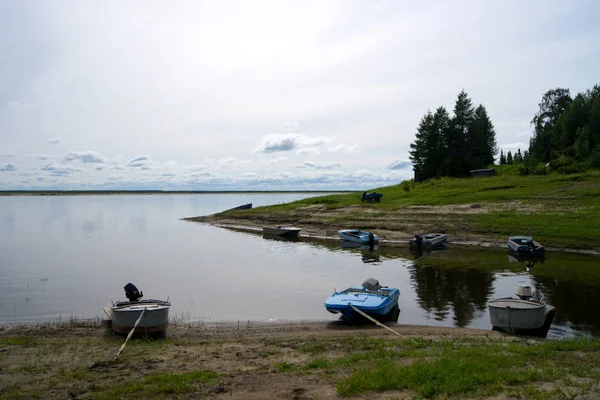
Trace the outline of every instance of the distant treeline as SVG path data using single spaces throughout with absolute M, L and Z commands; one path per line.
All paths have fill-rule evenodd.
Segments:
M 494 158 L 497 151 L 494 127 L 484 106 L 480 104 L 477 108 L 473 107 L 471 100 L 463 89 L 459 94 L 455 104 L 452 118 L 444 107 L 439 107 L 434 114 L 429 110 L 421 120 L 417 130 L 415 142 L 411 144 L 410 158 L 415 174 L 415 180 L 419 181 L 435 177 L 448 176 L 457 177 L 468 176 L 470 170 L 483 168 L 494 162 Z

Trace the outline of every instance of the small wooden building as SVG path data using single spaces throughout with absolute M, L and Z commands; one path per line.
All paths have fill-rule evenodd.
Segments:
M 477 177 L 494 176 L 495 174 L 495 169 L 491 168 L 487 169 L 483 169 L 471 170 L 469 171 L 470 175 L 470 177 Z

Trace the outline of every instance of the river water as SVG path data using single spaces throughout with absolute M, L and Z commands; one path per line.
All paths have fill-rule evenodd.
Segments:
M 63 321 L 73 318 L 104 318 L 103 307 L 124 298 L 123 286 L 131 281 L 149 298 L 170 298 L 172 318 L 182 321 L 260 321 L 333 320 L 338 318 L 324 310 L 323 302 L 333 291 L 360 284 L 368 277 L 375 277 L 384 285 L 401 288 L 399 323 L 439 326 L 491 329 L 486 303 L 493 298 L 511 296 L 519 283 L 532 284 L 558 310 L 548 337 L 553 338 L 580 335 L 600 335 L 600 256 L 549 252 L 544 262 L 531 265 L 510 258 L 506 249 L 476 248 L 450 245 L 445 250 L 415 255 L 406 247 L 380 246 L 374 249 L 342 248 L 338 242 L 321 240 L 283 241 L 264 238 L 259 234 L 238 232 L 180 219 L 186 217 L 210 214 L 250 202 L 256 206 L 282 203 L 318 195 L 313 193 L 235 194 L 64 196 L 18 196 L 0 197 L 0 323 Z

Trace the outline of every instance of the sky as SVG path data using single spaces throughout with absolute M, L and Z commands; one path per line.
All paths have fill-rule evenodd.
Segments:
M 460 1 L 343 0 L 261 1 L 65 0 L 0 0 L 0 190 L 38 189 L 273 190 L 365 190 L 397 184 L 414 176 L 408 154 L 419 122 L 426 112 L 443 105 L 451 112 L 458 93 L 464 89 L 475 105 L 484 104 L 495 127 L 498 146 L 505 151 L 526 150 L 532 133 L 530 122 L 545 91 L 557 87 L 570 88 L 572 95 L 600 84 L 600 5 L 596 0 Z

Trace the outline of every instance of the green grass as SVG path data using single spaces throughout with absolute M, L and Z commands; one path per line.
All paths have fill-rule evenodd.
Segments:
M 160 397 L 169 398 L 173 396 L 196 391 L 203 384 L 214 384 L 218 382 L 219 374 L 209 371 L 200 370 L 195 372 L 177 374 L 173 373 L 158 373 L 150 375 L 138 380 L 134 380 L 116 381 L 115 386 L 102 391 L 94 392 L 94 399 L 136 398 L 155 398 Z
M 533 344 L 500 342 L 483 339 L 469 339 L 448 341 L 405 340 L 401 341 L 360 337 L 342 340 L 343 347 L 351 345 L 356 351 L 332 359 L 318 356 L 302 366 L 306 370 L 322 369 L 327 372 L 343 370 L 347 372 L 337 381 L 338 394 L 345 397 L 390 390 L 411 392 L 420 397 L 431 398 L 439 395 L 455 397 L 493 395 L 506 389 L 525 395 L 530 394 L 549 395 L 530 384 L 543 382 L 562 382 L 573 390 L 579 385 L 571 377 L 587 379 L 594 383 L 600 381 L 600 370 L 597 366 L 600 361 L 600 339 L 577 339 L 537 342 Z
M 440 227 L 448 233 L 469 233 L 495 236 L 504 240 L 510 234 L 529 234 L 539 239 L 548 247 L 562 247 L 588 249 L 598 249 L 600 241 L 600 187 L 600 171 L 596 170 L 577 174 L 565 175 L 557 174 L 520 176 L 516 166 L 495 166 L 498 173 L 495 177 L 469 178 L 449 178 L 433 179 L 419 183 L 407 181 L 397 185 L 369 190 L 384 194 L 380 203 L 364 203 L 360 201 L 360 193 L 338 194 L 309 198 L 285 204 L 253 208 L 249 210 L 224 212 L 216 216 L 253 219 L 271 215 L 276 221 L 301 223 L 309 218 L 311 223 L 340 226 L 351 225 L 366 229 L 385 229 L 391 219 L 402 226 L 402 222 L 394 212 L 402 211 L 411 206 L 487 205 L 490 211 L 483 214 L 448 214 L 447 210 L 436 214 L 419 213 L 417 209 L 405 214 L 402 218 L 412 218 L 414 223 Z M 352 212 L 333 214 L 328 212 L 343 209 L 352 206 Z M 317 209 L 326 210 L 322 215 L 314 216 Z

